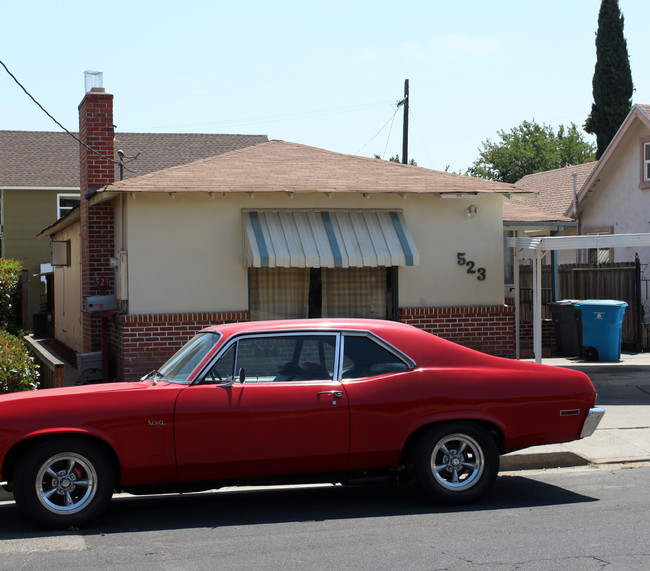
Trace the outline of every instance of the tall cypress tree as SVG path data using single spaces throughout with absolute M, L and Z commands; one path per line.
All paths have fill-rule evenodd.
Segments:
M 595 134 L 597 139 L 597 158 L 601 157 L 631 109 L 633 86 L 626 41 L 623 33 L 624 19 L 619 9 L 618 0 L 602 0 L 598 20 L 598 30 L 596 36 L 596 49 L 597 59 L 592 83 L 594 101 L 591 112 L 585 124 L 585 130 L 589 133 Z

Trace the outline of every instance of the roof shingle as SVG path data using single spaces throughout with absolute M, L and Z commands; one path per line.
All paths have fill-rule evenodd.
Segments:
M 0 186 L 33 187 L 45 188 L 50 187 L 79 188 L 79 143 L 65 132 L 11 131 L 0 131 Z M 115 140 L 116 159 L 118 149 L 124 150 L 125 156 L 124 180 L 130 178 L 264 142 L 269 139 L 264 135 L 206 134 L 116 133 Z M 119 167 L 116 166 L 116 181 L 119 177 Z
M 285 192 L 306 193 L 310 192 L 397 193 L 529 193 L 528 189 L 516 185 L 474 178 L 376 159 L 338 153 L 295 143 L 274 140 L 264 143 L 108 185 L 101 191 L 124 192 L 222 192 Z
M 574 196 L 573 174 L 576 174 L 576 190 L 579 191 L 597 163 L 592 161 L 580 165 L 576 165 L 527 175 L 517 181 L 518 185 L 538 191 L 537 197 L 527 202 L 528 206 L 544 211 L 553 216 L 563 218 L 572 203 Z

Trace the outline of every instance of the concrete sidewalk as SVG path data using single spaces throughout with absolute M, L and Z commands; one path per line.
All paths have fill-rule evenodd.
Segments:
M 623 354 L 619 362 L 611 363 L 587 362 L 571 358 L 551 358 L 543 360 L 544 364 L 580 370 L 589 375 L 598 393 L 597 405 L 605 409 L 606 413 L 597 430 L 591 437 L 564 444 L 539 446 L 525 449 L 501 457 L 501 471 L 528 470 L 576 466 L 650 461 L 650 353 L 634 354 Z M 76 368 L 66 365 L 66 385 L 74 385 L 78 380 Z M 0 501 L 12 500 L 12 496 L 0 488 Z

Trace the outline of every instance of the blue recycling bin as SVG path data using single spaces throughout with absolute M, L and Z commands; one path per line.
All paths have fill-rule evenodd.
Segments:
M 625 309 L 629 305 L 625 302 L 614 300 L 584 300 L 575 304 L 575 308 L 579 313 L 582 333 L 581 338 L 582 351 L 581 355 L 587 360 L 594 361 L 616 361 L 620 360 L 622 336 L 622 325 Z

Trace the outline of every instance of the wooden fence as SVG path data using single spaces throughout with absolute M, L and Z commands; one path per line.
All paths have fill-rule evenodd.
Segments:
M 622 344 L 637 351 L 641 351 L 642 333 L 641 280 L 640 267 L 638 262 L 593 265 L 583 264 L 560 265 L 558 269 L 559 287 L 557 300 L 568 299 L 582 300 L 591 299 L 604 299 L 624 301 L 628 303 L 625 313 L 622 328 Z M 523 264 L 520 268 L 520 317 L 522 321 L 532 320 L 532 266 Z M 551 319 L 551 312 L 547 304 L 552 301 L 552 274 L 550 266 L 542 266 L 542 319 Z

